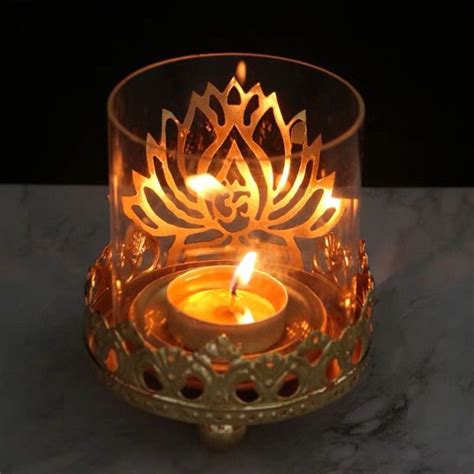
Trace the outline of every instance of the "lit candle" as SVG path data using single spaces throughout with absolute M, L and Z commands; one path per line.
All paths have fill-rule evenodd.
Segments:
M 280 339 L 285 329 L 284 311 L 288 301 L 287 291 L 283 284 L 267 273 L 253 269 L 256 259 L 256 252 L 248 252 L 237 268 L 229 265 L 208 266 L 191 270 L 179 276 L 168 285 L 167 296 L 172 311 L 168 323 L 171 333 L 187 347 L 193 350 L 197 349 L 208 341 L 223 333 L 245 353 L 262 351 L 268 349 Z
M 268 300 L 256 293 L 241 288 L 248 284 L 251 278 L 255 264 L 256 258 L 256 252 L 248 252 L 234 272 L 228 288 L 216 288 L 206 289 L 190 295 L 178 304 L 179 310 L 205 321 L 223 324 L 247 324 L 265 319 L 275 311 L 273 304 Z

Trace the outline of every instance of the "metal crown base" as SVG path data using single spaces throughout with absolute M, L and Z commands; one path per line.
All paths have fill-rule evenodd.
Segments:
M 243 439 L 247 430 L 247 426 L 285 420 L 312 412 L 344 396 L 355 386 L 364 373 L 367 365 L 368 352 L 357 368 L 339 383 L 323 393 L 316 391 L 301 397 L 297 397 L 286 402 L 267 410 L 260 409 L 255 410 L 251 409 L 239 412 L 228 410 L 213 410 L 209 407 L 190 411 L 186 403 L 175 399 L 171 403 L 163 401 L 146 391 L 122 381 L 106 370 L 95 364 L 99 378 L 103 384 L 117 396 L 131 405 L 156 415 L 193 423 L 193 418 L 198 419 L 199 436 L 202 443 L 209 448 L 219 451 L 223 451 L 231 448 Z M 204 419 L 209 419 L 209 423 L 203 423 Z M 90 354 L 95 361 L 94 356 Z
M 139 408 L 158 415 L 199 425 L 200 438 L 207 445 L 215 449 L 227 449 L 242 439 L 247 426 L 284 420 L 318 409 L 343 396 L 358 382 L 366 367 L 372 331 L 371 319 L 373 280 L 369 271 L 364 247 L 361 243 L 358 272 L 354 278 L 352 295 L 355 311 L 351 320 L 336 337 L 317 331 L 311 333 L 289 353 L 272 352 L 252 357 L 242 355 L 223 334 L 194 353 L 173 345 L 154 347 L 145 341 L 130 319 L 113 326 L 109 321 L 111 310 L 110 273 L 110 252 L 107 247 L 89 273 L 86 295 L 85 340 L 89 352 L 105 385 L 122 399 Z

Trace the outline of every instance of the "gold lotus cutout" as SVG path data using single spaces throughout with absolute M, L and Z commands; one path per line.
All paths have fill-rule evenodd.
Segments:
M 191 259 L 217 248 L 222 252 L 229 248 L 234 253 L 250 248 L 263 249 L 266 255 L 283 255 L 287 263 L 296 266 L 302 266 L 302 257 L 297 238 L 314 239 L 325 235 L 339 222 L 344 210 L 342 200 L 332 197 L 336 172 L 318 177 L 318 172 L 321 148 L 321 135 L 308 145 L 305 109 L 285 123 L 275 92 L 266 96 L 258 82 L 246 92 L 234 76 L 222 92 L 209 82 L 202 96 L 194 91 L 182 124 L 169 110 L 163 110 L 160 142 L 156 142 L 151 134 L 147 134 L 146 151 L 148 177 L 132 170 L 132 178 L 135 195 L 122 197 L 124 213 L 139 227 L 152 236 L 174 238 L 167 251 L 166 260 L 168 264 Z M 216 185 L 209 187 L 209 193 L 203 192 L 189 185 L 196 176 L 204 183 L 211 181 Z M 274 253 L 276 244 L 280 250 Z

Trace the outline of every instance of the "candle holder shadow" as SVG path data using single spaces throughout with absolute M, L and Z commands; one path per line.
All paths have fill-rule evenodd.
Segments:
M 242 438 L 247 426 L 284 420 L 318 409 L 346 394 L 360 378 L 366 366 L 373 326 L 371 320 L 373 281 L 363 243 L 360 244 L 358 271 L 352 287 L 350 308 L 339 305 L 327 306 L 327 320 L 320 330 L 313 331 L 305 318 L 299 319 L 290 306 L 287 322 L 287 330 L 281 341 L 268 351 L 258 354 L 243 354 L 222 334 L 196 351 L 189 351 L 179 345 L 166 330 L 166 316 L 151 319 L 157 327 L 146 324 L 146 315 L 142 320 L 132 317 L 114 326 L 110 325 L 111 303 L 111 254 L 109 246 L 90 270 L 87 278 L 85 341 L 90 354 L 105 385 L 128 403 L 154 414 L 200 425 L 200 438 L 214 449 L 226 449 Z M 289 269 L 292 278 L 298 279 L 316 290 L 315 284 L 331 292 L 335 302 L 344 300 L 336 273 L 323 274 L 315 271 L 307 273 Z M 334 235 L 326 238 L 322 254 L 333 264 L 342 251 L 334 242 Z M 148 275 L 139 284 L 141 288 L 157 278 L 156 272 Z M 137 288 L 132 288 L 130 292 L 136 294 Z

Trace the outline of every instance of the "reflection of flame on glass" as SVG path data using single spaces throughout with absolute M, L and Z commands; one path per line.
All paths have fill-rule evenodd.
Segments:
M 235 76 L 241 85 L 245 84 L 246 78 L 246 65 L 245 61 L 242 60 L 237 64 Z
M 239 265 L 237 267 L 233 275 L 230 285 L 231 292 L 235 295 L 236 291 L 239 286 L 244 286 L 248 284 L 250 280 L 256 263 L 257 253 L 252 251 L 246 253 Z
M 198 196 L 205 199 L 209 199 L 213 197 L 217 194 L 223 194 L 226 192 L 226 188 L 213 176 L 209 174 L 205 173 L 203 174 L 193 175 L 186 178 L 186 186 Z
M 350 297 L 346 297 L 344 300 L 344 306 L 347 310 L 348 309 L 351 307 L 351 299 Z
M 341 205 L 341 199 L 333 197 L 330 193 L 326 193 L 323 195 L 322 202 L 327 211 L 327 209 L 329 209 L 334 208 L 337 213 L 340 209 Z
M 249 324 L 255 322 L 255 320 L 249 308 L 246 308 L 243 314 L 241 314 L 237 313 L 235 316 L 238 323 L 239 324 Z

